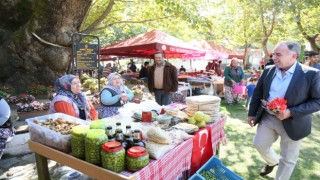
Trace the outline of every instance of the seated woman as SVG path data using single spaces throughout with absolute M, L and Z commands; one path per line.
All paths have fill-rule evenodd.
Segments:
M 100 106 L 98 109 L 99 119 L 113 116 L 119 114 L 118 109 L 122 107 L 127 102 L 132 100 L 134 95 L 133 94 L 131 90 L 126 87 L 123 83 L 123 81 L 120 74 L 116 73 L 110 73 L 108 77 L 108 85 L 104 87 L 104 88 L 100 93 Z
M 81 90 L 81 85 L 79 77 L 78 77 L 74 75 L 65 75 L 56 80 L 55 87 L 57 94 L 51 102 L 50 107 L 49 113 L 54 113 L 59 112 L 85 120 L 96 120 L 98 117 L 97 111 L 94 108 L 92 104 L 88 100 L 86 96 Z
M 12 123 L 10 118 L 11 112 L 10 108 L 8 104 L 5 100 L 0 97 L 0 160 L 2 156 L 6 146 L 6 143 L 10 141 L 14 135 L 14 130 L 12 126 Z

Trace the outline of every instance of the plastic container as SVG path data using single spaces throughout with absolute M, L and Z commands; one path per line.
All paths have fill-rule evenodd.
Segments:
M 71 143 L 71 148 L 72 154 L 73 156 L 81 159 L 85 159 L 85 138 L 89 130 L 89 126 L 85 125 L 80 125 L 72 128 Z
M 71 134 L 69 135 L 63 135 L 48 128 L 35 123 L 34 124 L 34 120 L 42 121 L 46 121 L 47 119 L 54 120 L 58 118 L 60 118 L 67 121 L 72 122 L 78 123 L 80 125 L 87 125 L 90 123 L 88 122 L 78 118 L 61 113 L 53 113 L 55 114 L 50 114 L 48 115 L 35 117 L 26 119 L 26 121 L 28 124 L 30 139 L 37 142 L 51 147 L 58 150 L 66 153 L 70 153 L 71 151 Z
M 101 155 L 102 144 L 106 143 L 108 140 L 104 130 L 100 129 L 90 129 L 87 134 L 86 138 L 85 139 L 85 161 L 86 161 L 93 164 L 100 165 L 101 163 L 101 158 L 100 153 Z
M 207 180 L 200 175 L 196 173 L 194 175 L 193 173 L 193 177 L 192 175 L 188 180 Z
M 107 128 L 106 123 L 104 120 L 94 120 L 96 121 L 91 121 L 90 124 L 90 129 L 101 129 L 105 130 Z
M 103 143 L 101 153 L 102 167 L 103 167 L 107 169 L 118 173 L 124 170 L 125 168 L 125 150 L 123 146 L 122 146 L 120 142 L 108 142 L 104 144 Z
M 243 178 L 239 176 L 230 170 L 222 164 L 220 160 L 216 157 L 211 157 L 196 173 L 200 176 L 204 178 L 204 177 L 200 174 L 203 170 L 204 171 L 209 174 L 209 176 L 211 175 L 216 178 L 218 179 L 231 180 L 243 180 Z M 205 179 L 209 179 L 207 178 L 205 178 Z
M 149 155 L 147 151 L 144 147 L 134 146 L 127 150 L 126 162 L 126 166 L 129 171 L 133 171 L 134 172 L 139 170 L 143 168 L 149 164 Z

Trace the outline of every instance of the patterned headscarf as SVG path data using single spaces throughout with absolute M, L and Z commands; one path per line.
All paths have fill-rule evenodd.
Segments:
M 125 91 L 125 86 L 122 82 L 120 86 L 121 87 L 115 87 L 113 84 L 113 79 L 115 76 L 119 76 L 121 79 L 121 75 L 115 72 L 110 74 L 109 74 L 107 78 L 108 80 L 108 85 L 104 87 L 110 89 L 118 93 L 119 94 L 124 93 Z
M 79 109 L 82 109 L 89 113 L 90 109 L 90 108 L 86 99 L 85 93 L 81 92 L 78 94 L 74 94 L 71 90 L 71 82 L 74 78 L 78 78 L 77 76 L 73 75 L 65 75 L 56 80 L 55 85 L 55 89 L 57 93 L 57 95 L 61 95 L 66 96 L 73 100 L 73 102 L 77 105 Z

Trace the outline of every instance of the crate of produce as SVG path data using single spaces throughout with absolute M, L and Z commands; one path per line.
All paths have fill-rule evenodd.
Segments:
M 223 165 L 221 161 L 216 157 L 214 157 L 216 156 L 212 157 L 198 170 L 197 170 L 196 174 L 200 175 L 202 177 L 207 180 L 215 179 L 222 180 L 242 180 L 244 179 L 233 172 Z
M 78 118 L 61 113 L 53 113 L 55 114 L 50 114 L 26 119 L 25 121 L 28 123 L 30 138 L 32 140 L 51 147 L 64 152 L 67 153 L 71 152 L 71 130 L 73 126 L 80 125 L 89 125 L 89 121 L 85 121 Z

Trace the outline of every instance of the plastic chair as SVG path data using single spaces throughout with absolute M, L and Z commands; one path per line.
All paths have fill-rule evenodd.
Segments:
M 182 91 L 187 91 L 188 89 L 191 97 L 192 95 L 192 85 L 191 87 L 190 83 L 182 82 L 178 82 L 178 89 L 177 93 L 178 93 L 182 94 Z

